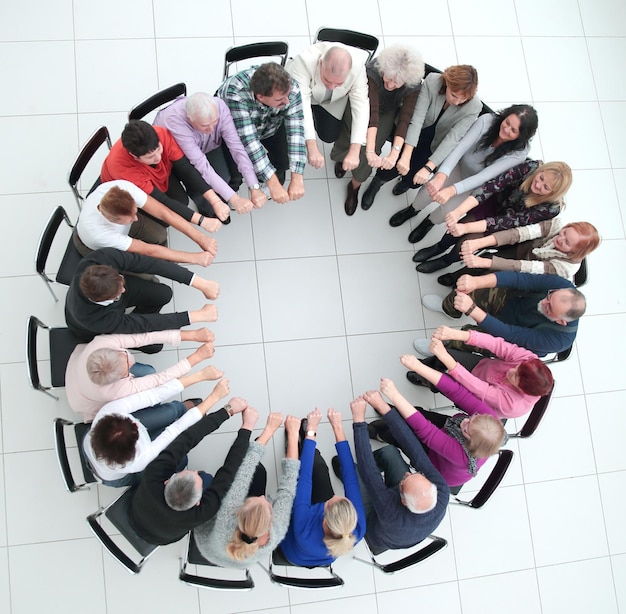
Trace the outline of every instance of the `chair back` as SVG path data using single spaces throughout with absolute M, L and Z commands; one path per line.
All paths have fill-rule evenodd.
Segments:
M 157 109 L 181 96 L 185 96 L 187 92 L 186 84 L 181 82 L 159 91 L 148 98 L 131 109 L 128 115 L 128 120 L 138 120 L 142 119 L 151 112 Z
M 93 533 L 107 551 L 131 574 L 136 574 L 140 572 L 144 564 L 150 555 L 160 547 L 148 542 L 138 535 L 130 524 L 129 519 L 130 504 L 136 488 L 130 487 L 120 497 L 106 507 L 102 508 L 87 517 L 87 521 Z M 101 524 L 100 518 L 103 514 L 141 557 L 137 563 L 117 545 Z
M 454 502 L 476 509 L 483 507 L 499 486 L 505 476 L 514 457 L 513 451 L 508 449 L 501 449 L 496 463 L 489 476 L 481 488 L 470 501 L 464 501 L 455 496 L 453 500 Z M 452 494 L 456 495 L 460 489 Z
M 92 134 L 79 153 L 71 167 L 68 178 L 69 185 L 73 193 L 80 211 L 84 198 L 78 188 L 78 183 L 84 171 L 89 163 L 101 146 L 105 143 L 110 151 L 112 145 L 108 129 L 103 125 Z M 100 182 L 98 171 L 98 176 L 89 191 L 90 193 Z
M 54 421 L 55 449 L 57 460 L 62 477 L 67 490 L 72 493 L 81 490 L 90 488 L 89 484 L 98 482 L 98 480 L 92 472 L 84 455 L 82 445 L 84 439 L 91 427 L 91 423 L 77 422 L 72 422 L 62 418 L 56 418 Z M 74 430 L 80 459 L 84 482 L 77 484 L 72 471 L 67 452 L 67 447 L 65 437 L 65 427 L 74 426 Z
M 314 42 L 338 42 L 348 46 L 355 47 L 363 50 L 368 53 L 368 63 L 372 58 L 379 45 L 379 41 L 377 37 L 351 30 L 322 27 L 317 31 Z
M 582 287 L 587 283 L 588 279 L 588 264 L 587 257 L 584 257 L 580 264 L 580 266 L 578 270 L 574 276 L 574 285 L 578 288 Z
M 322 569 L 328 572 L 329 576 L 299 577 L 280 575 L 274 572 L 273 567 L 275 565 L 302 569 L 301 567 L 293 564 L 286 558 L 279 545 L 270 556 L 269 569 L 266 570 L 272 582 L 279 585 L 293 588 L 312 589 L 338 588 L 344 585 L 344 580 L 333 571 L 332 565 L 324 566 L 306 567 L 306 569 Z
M 229 77 L 230 68 L 234 63 L 252 58 L 263 57 L 280 57 L 280 65 L 284 67 L 288 56 L 288 43 L 281 41 L 267 41 L 231 47 L 226 51 L 225 58 L 223 76 L 224 80 Z
M 181 566 L 179 574 L 179 579 L 183 582 L 192 586 L 220 590 L 250 590 L 254 587 L 254 583 L 248 569 L 245 569 L 245 577 L 242 579 L 231 579 L 194 575 L 189 574 L 186 570 L 188 564 L 199 566 L 218 567 L 206 559 L 200 552 L 197 546 L 193 533 L 191 532 L 188 538 L 187 551 L 185 559 L 181 559 Z
M 531 436 L 535 433 L 545 414 L 549 406 L 554 390 L 556 383 L 550 392 L 546 395 L 540 398 L 536 403 L 530 413 L 526 421 L 522 427 L 517 433 L 508 435 L 511 438 L 527 438 Z
M 52 287 L 52 280 L 45 270 L 49 255 L 57 233 L 62 222 L 65 222 L 70 229 L 74 229 L 66 211 L 62 206 L 58 206 L 53 212 L 49 220 L 40 237 L 35 258 L 35 270 L 44 281 L 56 302 L 58 302 L 58 298 L 55 293 Z M 75 246 L 71 234 L 56 275 L 56 281 L 64 285 L 69 285 L 71 281 L 76 268 L 82 257 Z

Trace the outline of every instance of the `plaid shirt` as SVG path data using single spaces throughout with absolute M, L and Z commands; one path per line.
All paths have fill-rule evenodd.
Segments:
M 254 96 L 250 87 L 250 79 L 258 66 L 254 66 L 225 80 L 217 91 L 217 95 L 225 101 L 230 110 L 240 137 L 249 156 L 259 179 L 265 182 L 276 172 L 261 141 L 274 135 L 284 121 L 285 125 L 290 169 L 294 173 L 303 174 L 306 158 L 306 150 L 304 136 L 302 102 L 298 84 L 292 78 L 288 104 L 280 108 L 272 108 L 257 101 Z

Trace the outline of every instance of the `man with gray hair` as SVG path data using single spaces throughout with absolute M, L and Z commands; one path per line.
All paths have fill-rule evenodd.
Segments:
M 445 515 L 449 500 L 449 488 L 441 475 L 433 466 L 426 453 L 410 428 L 394 408 L 384 413 L 383 418 L 395 439 L 417 473 L 412 473 L 396 447 L 388 445 L 373 452 L 369 441 L 368 426 L 365 420 L 366 403 L 375 404 L 379 391 L 371 391 L 350 403 L 353 419 L 354 438 L 359 476 L 362 482 L 362 491 L 367 521 L 366 537 L 373 552 L 380 553 L 386 550 L 409 548 L 421 542 L 435 530 Z
M 217 512 L 224 496 L 227 492 L 247 451 L 251 432 L 258 416 L 256 410 L 249 408 L 246 401 L 235 396 L 221 409 L 206 416 L 182 433 L 147 466 L 130 504 L 130 522 L 136 532 L 150 543 L 163 545 L 176 542 L 191 530 L 213 517 Z M 200 443 L 204 437 L 214 431 L 224 422 L 237 413 L 242 413 L 242 424 L 222 466 L 213 477 L 203 472 L 180 469 L 185 463 L 188 452 Z
M 319 150 L 316 138 L 316 132 L 322 141 L 330 143 L 336 141 L 340 133 L 344 112 L 349 112 L 352 116 L 350 147 L 342 162 L 337 162 L 335 166 L 335 174 L 339 179 L 359 165 L 361 145 L 365 144 L 369 118 L 369 103 L 367 78 L 365 64 L 369 55 L 365 51 L 337 43 L 319 42 L 309 47 L 299 54 L 287 68 L 291 75 L 299 84 L 302 97 L 304 117 L 304 129 L 307 152 L 308 163 L 315 168 L 322 168 L 324 164 L 324 157 Z
M 232 116 L 226 104 L 220 99 L 203 92 L 198 92 L 186 97 L 179 98 L 170 105 L 158 112 L 152 125 L 168 128 L 185 155 L 215 192 L 236 211 L 241 214 L 263 206 L 268 201 L 262 191 L 251 161 L 236 130 Z M 236 192 L 241 184 L 241 176 L 232 178 L 225 156 L 233 161 L 246 182 L 250 191 L 250 199 L 240 197 Z

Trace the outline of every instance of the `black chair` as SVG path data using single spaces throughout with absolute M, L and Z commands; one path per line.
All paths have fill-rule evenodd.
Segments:
M 304 568 L 293 564 L 285 557 L 280 547 L 275 549 L 270 557 L 269 565 L 269 569 L 265 569 L 273 583 L 292 588 L 313 589 L 338 588 L 344 585 L 344 580 L 333 571 L 332 565 L 324 566 L 308 567 Z M 274 566 L 281 566 L 300 569 L 323 569 L 327 571 L 330 576 L 320 577 L 293 577 L 276 574 L 273 569 Z
M 98 479 L 91 470 L 87 460 L 84 455 L 82 445 L 84 439 L 91 427 L 91 423 L 79 422 L 74 422 L 61 418 L 56 418 L 54 422 L 55 448 L 57 459 L 64 483 L 68 491 L 73 493 L 79 490 L 86 490 L 90 489 L 89 484 L 98 483 Z M 75 435 L 81 466 L 84 482 L 77 484 L 72 471 L 67 452 L 67 448 L 65 436 L 65 427 L 73 427 Z
M 427 545 L 410 554 L 399 559 L 388 563 L 383 563 L 377 560 L 376 556 L 383 554 L 383 552 L 388 552 L 388 550 L 378 551 L 372 548 L 365 535 L 364 541 L 370 555 L 370 560 L 365 560 L 355 556 L 353 558 L 359 561 L 373 566 L 379 569 L 386 574 L 392 574 L 406 569 L 424 561 L 440 551 L 447 546 L 447 540 L 431 534 L 428 539 L 432 540 Z
M 514 457 L 513 451 L 506 449 L 499 450 L 499 456 L 497 461 L 489 476 L 483 485 L 470 501 L 461 500 L 456 496 L 463 486 L 455 487 L 450 489 L 451 493 L 454 497 L 450 502 L 455 503 L 476 509 L 483 507 L 493 494 L 504 478 Z
M 82 258 L 82 256 L 75 246 L 71 236 L 70 237 L 56 275 L 54 280 L 47 274 L 45 270 L 48 258 L 56 235 L 63 221 L 72 230 L 73 226 L 66 211 L 62 206 L 58 206 L 49 218 L 48 222 L 39 239 L 35 261 L 35 267 L 36 271 L 45 282 L 55 301 L 58 302 L 58 298 L 53 290 L 52 285 L 53 281 L 69 286 L 78 264 Z
M 317 31 L 314 42 L 337 42 L 364 50 L 368 53 L 368 63 L 372 58 L 379 45 L 379 41 L 377 37 L 351 30 L 322 27 Z
M 81 341 L 77 338 L 66 328 L 50 328 L 34 316 L 30 316 L 27 325 L 27 335 L 26 360 L 30 383 L 33 388 L 40 391 L 57 400 L 57 396 L 48 391 L 65 386 L 65 371 L 70 356 L 74 349 Z M 40 378 L 37 357 L 37 336 L 39 328 L 43 328 L 49 331 L 50 365 L 50 374 L 51 386 L 43 385 Z
M 214 568 L 218 567 L 203 557 L 198 548 L 192 532 L 188 536 L 187 549 L 185 559 L 180 559 L 181 565 L 179 575 L 179 579 L 186 584 L 197 587 L 221 590 L 250 590 L 254 587 L 254 583 L 248 569 L 245 569 L 245 578 L 241 579 L 227 579 L 187 574 L 187 565 L 205 566 Z
M 535 433 L 545 414 L 549 406 L 555 387 L 554 385 L 552 389 L 547 395 L 540 398 L 535 405 L 528 416 L 527 420 L 519 431 L 513 434 L 508 434 L 509 438 L 527 438 L 531 436 Z
M 87 517 L 87 521 L 92 531 L 105 549 L 131 574 L 138 574 L 147 560 L 159 547 L 146 541 L 138 535 L 130 525 L 129 520 L 129 508 L 135 488 L 129 488 L 116 500 Z M 127 541 L 141 558 L 136 562 L 121 549 L 113 540 L 102 524 L 102 516 L 105 516 L 108 520 Z
M 92 134 L 79 153 L 72 166 L 69 173 L 68 181 L 77 203 L 79 210 L 82 209 L 82 203 L 86 196 L 82 195 L 78 188 L 78 183 L 83 173 L 90 161 L 103 144 L 106 143 L 110 151 L 112 145 L 108 129 L 103 125 Z M 90 193 L 101 183 L 98 170 L 98 176 L 87 194 Z
M 237 62 L 257 57 L 280 57 L 280 65 L 284 67 L 288 56 L 288 43 L 280 41 L 269 41 L 267 42 L 253 43 L 229 48 L 226 52 L 224 65 L 223 78 L 226 79 L 229 75 L 230 67 Z
M 579 288 L 586 284 L 588 280 L 588 262 L 586 257 L 584 257 L 580 264 L 580 266 L 574 277 L 573 281 L 575 286 Z
M 547 364 L 559 362 L 563 362 L 569 358 L 573 349 L 573 346 L 572 346 L 560 352 L 549 355 L 540 359 Z
M 186 84 L 181 82 L 164 89 L 152 95 L 148 98 L 131 109 L 128 115 L 128 120 L 139 120 L 144 118 L 150 112 L 172 101 L 181 96 L 185 96 L 187 92 Z

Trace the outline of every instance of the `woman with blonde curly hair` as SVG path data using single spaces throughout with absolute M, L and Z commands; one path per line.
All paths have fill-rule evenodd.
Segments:
M 348 186 L 348 193 L 345 205 L 346 215 L 353 215 L 357 208 L 359 187 L 370 175 L 372 168 L 393 168 L 396 163 L 406 135 L 411 117 L 417 100 L 419 85 L 424 74 L 424 63 L 419 53 L 406 45 L 393 45 L 381 51 L 379 55 L 366 66 L 368 82 L 370 114 L 365 147 L 361 147 L 360 162 L 357 168 L 352 171 L 352 178 Z M 335 162 L 335 175 L 341 179 L 346 173 L 342 167 L 342 162 L 350 148 L 351 138 L 352 118 L 349 105 L 344 113 L 340 135 L 333 147 L 330 156 Z M 393 135 L 392 148 L 387 156 L 380 156 L 383 145 Z

